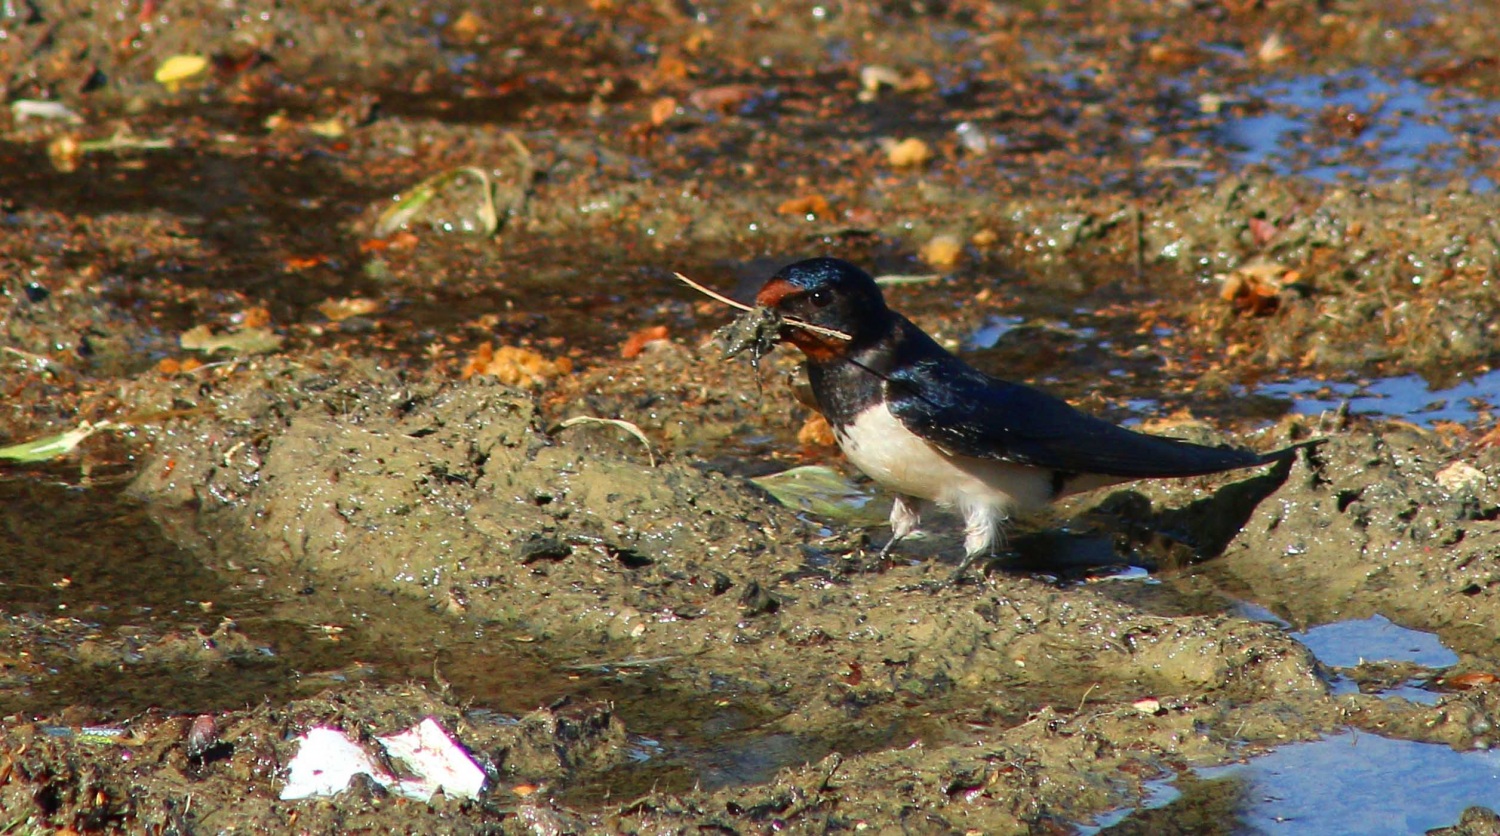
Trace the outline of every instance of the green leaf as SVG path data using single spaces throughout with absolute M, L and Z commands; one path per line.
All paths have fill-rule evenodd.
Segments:
M 108 421 L 95 424 L 84 422 L 74 429 L 58 434 L 11 446 L 0 448 L 0 458 L 23 463 L 34 463 L 45 462 L 71 453 L 77 446 L 94 433 L 112 426 Z
M 492 235 L 500 228 L 493 187 L 489 175 L 478 167 L 466 166 L 442 172 L 419 183 L 397 202 L 382 213 L 374 226 L 373 233 L 377 238 L 387 237 L 412 221 L 436 198 L 445 192 L 459 192 L 472 187 L 467 181 L 478 180 L 477 205 L 472 207 L 474 229 L 468 231 Z
M 803 466 L 749 480 L 763 489 L 784 505 L 827 519 L 858 525 L 877 525 L 887 518 L 889 510 L 888 503 L 861 489 L 836 471 L 824 466 Z

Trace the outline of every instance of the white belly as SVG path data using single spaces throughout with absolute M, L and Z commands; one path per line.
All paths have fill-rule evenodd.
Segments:
M 898 493 L 958 508 L 987 507 L 1006 514 L 1031 511 L 1044 506 L 1053 498 L 1051 472 L 1043 469 L 991 460 L 945 454 L 904 427 L 883 402 L 860 413 L 850 425 L 836 430 L 836 437 L 848 458 L 864 473 L 885 487 Z

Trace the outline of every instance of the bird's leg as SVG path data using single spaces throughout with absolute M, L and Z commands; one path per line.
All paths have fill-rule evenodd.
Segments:
M 896 543 L 908 536 L 916 530 L 920 522 L 921 504 L 917 499 L 898 494 L 894 498 L 889 521 L 892 529 L 892 536 L 878 554 L 878 561 L 885 562 Z
M 950 578 L 950 583 L 959 583 L 964 580 L 970 567 L 982 555 L 988 559 L 994 557 L 996 541 L 1002 537 L 1002 526 L 1008 516 L 1004 508 L 984 503 L 977 503 L 962 508 L 965 519 L 965 556 L 959 567 Z

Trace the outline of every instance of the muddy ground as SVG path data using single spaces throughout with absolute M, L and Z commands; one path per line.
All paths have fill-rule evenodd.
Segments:
M 1483 107 L 1500 85 L 1490 7 L 1369 4 L 622 3 L 527 6 L 160 3 L 11 3 L 0 18 L 0 314 L 0 446 L 111 421 L 56 462 L 1 464 L 0 831 L 341 832 L 1063 832 L 1141 797 L 1143 784 L 1347 727 L 1467 749 L 1494 743 L 1500 611 L 1500 458 L 1487 405 L 1464 424 L 1294 414 L 1255 383 L 1419 372 L 1437 383 L 1474 376 L 1499 358 L 1494 120 Z M 1040 383 L 1093 411 L 1166 433 L 1264 448 L 1324 437 L 1285 468 L 1103 491 L 1021 524 L 981 583 L 946 584 L 960 550 L 954 521 L 939 518 L 887 568 L 869 561 L 886 532 L 781 506 L 750 479 L 803 463 L 849 468 L 809 427 L 794 356 L 779 351 L 758 368 L 722 359 L 707 337 L 730 313 L 671 280 L 675 269 L 742 297 L 779 264 L 817 253 L 853 258 L 879 273 L 932 278 L 890 286 L 891 303 L 988 372 Z M 482 798 L 414 803 L 365 784 L 329 800 L 278 800 L 297 734 L 323 723 L 365 739 L 407 727 L 433 715 L 487 770 Z M 1408 117 L 1383 108 L 1311 107 L 1275 156 L 1248 162 L 1228 126 L 1281 108 L 1258 92 L 1268 80 L 1325 76 L 1340 85 L 1366 71 L 1423 85 L 1452 137 L 1392 171 L 1390 149 Z M 1440 637 L 1461 659 L 1432 705 L 1377 694 L 1407 672 L 1374 665 L 1339 671 L 1369 692 L 1335 694 L 1328 671 L 1280 625 L 1246 617 L 1248 601 L 1299 628 L 1377 613 Z M 428 177 L 463 165 L 494 178 L 498 230 L 479 235 L 474 188 L 442 194 L 400 229 L 381 229 L 382 212 Z M 1232 800 L 1211 794 L 1176 813 L 1182 832 L 1232 832 Z M 203 54 L 207 68 L 170 89 L 152 76 L 169 56 Z M 231 344 L 210 356 L 183 345 L 203 325 Z M 931 159 L 901 166 L 892 145 L 922 139 Z M 649 444 L 610 424 L 562 425 L 577 415 L 631 421 Z M 1153 570 L 1152 582 L 1101 579 L 1127 564 Z M 1314 164 L 1346 169 L 1333 183 L 1296 175 Z M 69 112 L 40 118 L 22 101 L 60 101 Z M 520 347 L 528 375 L 494 358 Z M 1164 832 L 1128 821 L 1110 832 Z

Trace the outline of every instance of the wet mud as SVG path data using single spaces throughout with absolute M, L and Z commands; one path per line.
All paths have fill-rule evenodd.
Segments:
M 1075 832 L 1122 808 L 1144 808 L 1096 832 L 1232 832 L 1253 794 L 1200 772 L 1348 730 L 1465 752 L 1494 746 L 1500 617 L 1500 468 L 1493 392 L 1470 392 L 1461 421 L 1300 410 L 1276 385 L 1345 387 L 1413 373 L 1437 385 L 1483 378 L 1498 356 L 1492 102 L 1498 86 L 1482 9 L 1260 4 L 1013 7 L 987 3 L 554 4 L 545 6 L 213 7 L 162 1 L 92 15 L 64 4 L 23 4 L 1 16 L 0 220 L 0 447 L 88 425 L 97 431 L 56 461 L 0 462 L 0 832 L 348 832 Z M 963 535 L 941 514 L 883 565 L 879 498 L 817 430 L 792 351 L 727 361 L 711 335 L 736 314 L 672 280 L 676 270 L 743 300 L 780 264 L 817 253 L 850 258 L 887 277 L 890 303 L 986 372 L 1039 384 L 1094 412 L 1165 434 L 1267 450 L 1319 438 L 1289 462 L 1260 470 L 1097 491 L 1018 524 L 978 582 L 949 583 Z M 487 774 L 481 797 L 412 803 L 366 780 L 326 800 L 280 800 L 298 734 L 324 724 L 366 741 L 435 717 Z M 1319 660 L 1304 630 L 1374 616 L 1436 636 L 1458 661 Z M 753 479 L 804 464 L 847 475 L 864 514 L 818 515 L 781 503 Z M 467 165 L 495 181 L 493 234 L 464 233 L 484 220 L 470 193 L 438 195 L 397 232 L 377 229 L 431 176 Z M 151 78 L 166 57 L 203 53 L 209 69 L 176 90 Z M 168 143 L 67 157 L 58 141 L 128 136 Z M 1377 102 L 1385 85 L 1423 85 L 1432 114 Z M 196 352 L 184 335 L 205 324 L 228 352 Z M 897 159 L 901 139 L 925 142 L 926 161 Z M 1182 790 L 1171 805 L 1147 803 L 1164 781 Z M 62 102 L 73 116 L 33 117 L 42 100 Z M 1300 98 L 1312 78 L 1328 101 Z

